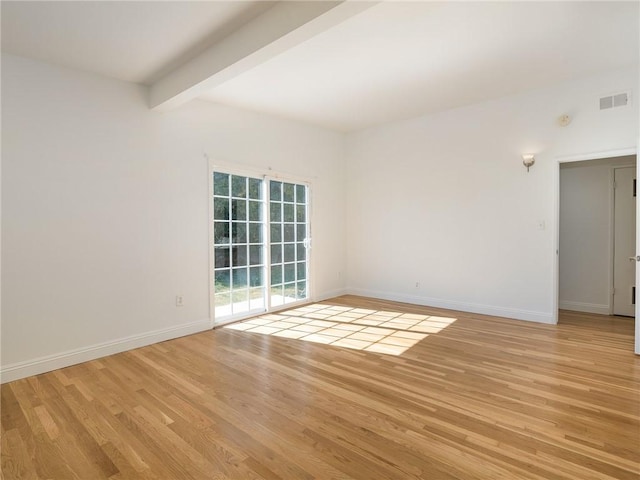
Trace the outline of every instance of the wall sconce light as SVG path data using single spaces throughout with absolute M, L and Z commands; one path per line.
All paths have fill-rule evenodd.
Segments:
M 530 167 L 534 165 L 535 161 L 535 158 L 533 154 L 524 154 L 522 155 L 523 165 L 527 168 L 527 172 L 529 172 Z

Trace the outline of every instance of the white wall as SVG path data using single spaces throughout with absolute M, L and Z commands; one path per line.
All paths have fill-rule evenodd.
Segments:
M 132 347 L 208 328 L 208 166 L 204 153 L 221 162 L 265 168 L 307 178 L 313 181 L 315 296 L 321 298 L 343 291 L 344 285 L 338 274 L 345 262 L 343 135 L 308 126 L 197 101 L 171 113 L 160 114 L 149 110 L 142 87 L 8 55 L 2 55 L 2 281 L 2 368 L 4 381 Z M 185 307 L 175 307 L 175 295 L 184 295 Z
M 612 249 L 611 243 L 613 223 L 612 170 L 614 166 L 635 165 L 636 161 L 635 155 L 618 158 L 560 164 L 560 227 L 559 272 L 559 306 L 564 309 L 609 315 L 611 306 L 610 287 L 612 283 L 611 273 Z
M 345 287 L 340 272 L 347 273 L 348 290 L 355 293 L 545 322 L 553 319 L 555 247 L 553 179 L 558 157 L 636 147 L 638 124 L 638 106 L 599 112 L 597 96 L 632 89 L 639 84 L 636 70 L 611 72 L 580 81 L 349 134 L 345 145 L 343 135 L 295 123 L 197 101 L 171 113 L 159 114 L 148 110 L 144 88 L 4 54 L 2 58 L 2 341 L 2 382 L 143 344 L 208 328 L 207 165 L 204 152 L 221 162 L 276 170 L 313 179 L 315 298 L 342 293 Z M 519 161 L 521 152 L 536 152 L 537 163 L 528 174 Z M 572 114 L 573 122 L 563 129 L 554 120 L 562 113 Z M 174 307 L 175 294 L 184 295 L 185 307 Z M 546 221 L 546 230 L 538 230 L 539 221 Z
M 555 217 L 554 178 L 558 157 L 636 147 L 638 128 L 638 102 L 626 107 L 599 112 L 598 96 L 634 89 L 638 84 L 637 69 L 616 71 L 531 92 L 362 131 L 347 137 L 348 287 L 353 292 L 416 303 L 546 322 L 554 322 Z M 528 174 L 521 162 L 521 153 L 536 153 L 536 163 Z M 556 118 L 565 112 L 571 115 L 573 122 L 564 128 L 557 125 Z M 545 222 L 545 230 L 537 229 L 540 221 Z

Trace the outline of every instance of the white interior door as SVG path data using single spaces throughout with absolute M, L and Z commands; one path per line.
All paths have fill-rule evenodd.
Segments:
M 635 316 L 635 307 L 636 247 L 636 167 L 615 168 L 614 173 L 615 188 L 614 193 L 614 290 L 613 311 L 614 315 Z
M 640 307 L 638 302 L 636 302 L 635 341 L 634 351 L 638 355 L 640 355 Z M 638 227 L 640 227 L 640 209 L 636 209 L 636 252 L 640 253 L 640 235 L 638 232 Z M 640 286 L 640 269 L 639 265 L 636 265 L 636 285 Z M 636 162 L 637 168 L 640 168 L 640 156 L 636 155 Z M 640 145 L 640 137 L 639 137 L 637 145 Z

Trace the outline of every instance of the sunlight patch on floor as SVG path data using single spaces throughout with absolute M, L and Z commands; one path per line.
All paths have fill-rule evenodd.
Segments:
M 226 326 L 223 328 L 326 344 L 353 349 L 393 355 L 400 355 L 430 334 L 435 334 L 455 322 L 455 318 L 443 317 L 387 311 L 380 311 L 339 306 L 319 303 L 305 306 L 281 313 L 268 314 Z

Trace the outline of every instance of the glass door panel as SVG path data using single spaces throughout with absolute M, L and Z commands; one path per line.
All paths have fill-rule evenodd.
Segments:
M 214 217 L 213 233 L 214 247 L 214 316 L 216 323 L 241 315 L 265 310 L 266 304 L 264 273 L 264 209 L 263 180 L 254 178 L 214 172 L 213 187 Z
M 307 281 L 308 275 L 308 266 L 307 255 L 309 226 L 308 221 L 307 185 L 270 180 L 269 185 L 269 204 L 271 241 L 270 254 L 270 306 L 277 307 L 309 298 Z

